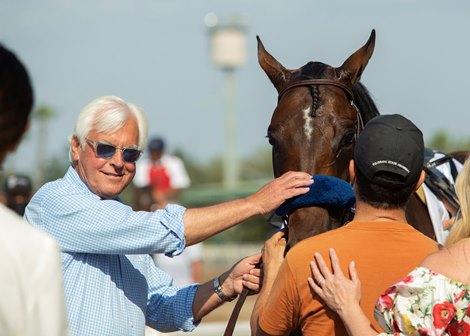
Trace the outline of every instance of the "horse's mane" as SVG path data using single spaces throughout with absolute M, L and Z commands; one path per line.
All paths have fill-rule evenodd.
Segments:
M 380 113 L 367 88 L 360 82 L 353 85 L 352 89 L 354 96 L 354 102 L 358 108 L 361 114 L 362 119 L 365 125 L 369 121 L 374 117 L 380 115 Z

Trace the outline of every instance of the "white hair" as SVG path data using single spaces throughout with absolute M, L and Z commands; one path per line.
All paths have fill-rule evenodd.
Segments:
M 76 125 L 72 137 L 76 137 L 84 150 L 86 143 L 86 138 L 92 130 L 101 133 L 113 133 L 122 128 L 127 120 L 132 116 L 136 118 L 139 133 L 138 144 L 139 149 L 142 150 L 146 147 L 147 141 L 147 121 L 144 112 L 132 103 L 127 102 L 120 98 L 115 96 L 104 96 L 95 99 L 85 106 L 81 111 L 77 119 Z M 70 162 L 72 162 L 71 148 L 70 147 L 69 156 Z

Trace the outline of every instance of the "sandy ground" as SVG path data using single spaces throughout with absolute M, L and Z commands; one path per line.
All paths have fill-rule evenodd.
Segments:
M 217 309 L 204 318 L 200 325 L 193 332 L 189 333 L 178 332 L 161 334 L 149 328 L 147 329 L 146 336 L 168 335 L 175 336 L 222 336 L 227 326 L 228 321 L 236 304 L 236 300 L 232 302 L 226 303 Z M 233 333 L 234 336 L 249 336 L 250 334 L 249 320 L 254 303 L 256 299 L 256 296 L 249 296 L 246 300 L 240 312 L 235 329 Z

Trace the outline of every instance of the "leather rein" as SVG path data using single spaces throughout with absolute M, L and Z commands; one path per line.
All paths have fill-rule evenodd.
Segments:
M 291 89 L 298 87 L 304 87 L 314 85 L 326 85 L 335 86 L 341 88 L 346 94 L 350 104 L 356 111 L 356 132 L 355 137 L 357 138 L 364 126 L 363 120 L 359 110 L 354 103 L 354 95 L 351 89 L 344 84 L 338 81 L 326 79 L 306 79 L 292 82 L 280 91 L 278 95 L 278 103 L 284 94 Z M 248 296 L 250 289 L 244 288 L 238 299 L 230 318 L 223 336 L 232 336 L 238 316 L 246 298 Z M 287 226 L 288 218 L 286 216 L 282 218 L 285 226 Z M 333 165 L 341 152 L 339 151 L 334 160 L 330 165 Z

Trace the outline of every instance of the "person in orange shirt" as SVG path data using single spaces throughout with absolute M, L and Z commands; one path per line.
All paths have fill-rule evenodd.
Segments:
M 470 251 L 470 223 L 467 212 L 470 208 L 470 161 L 467 160 L 456 181 L 456 191 L 460 204 L 460 209 L 455 217 L 450 220 L 451 231 L 444 247 L 438 251 L 426 257 L 421 264 L 406 276 L 387 288 L 377 301 L 375 309 L 375 318 L 388 334 L 413 335 L 470 335 L 470 262 L 468 258 Z M 351 336 L 362 335 L 377 335 L 376 331 L 370 328 L 370 322 L 361 309 L 359 302 L 361 295 L 361 283 L 354 264 L 350 264 L 350 280 L 342 273 L 338 258 L 332 248 L 330 255 L 333 273 L 329 269 L 321 256 L 316 254 L 316 262 L 311 262 L 312 276 L 309 281 L 313 291 L 341 317 Z
M 416 230 L 408 224 L 405 215 L 406 205 L 412 193 L 420 186 L 424 179 L 423 165 L 424 157 L 424 145 L 421 131 L 409 120 L 400 115 L 381 115 L 368 122 L 358 138 L 355 148 L 354 159 L 350 163 L 349 171 L 356 195 L 356 212 L 353 220 L 340 228 L 303 240 L 290 249 L 283 261 L 283 255 L 286 242 L 283 231 L 276 233 L 265 243 L 263 255 L 264 273 L 263 285 L 254 307 L 251 319 L 252 335 L 285 335 L 292 331 L 299 330 L 305 335 L 347 335 L 347 331 L 340 318 L 316 294 L 313 298 L 307 279 L 312 276 L 309 262 L 316 251 L 326 257 L 331 247 L 335 248 L 337 255 L 345 262 L 355 261 L 361 277 L 363 292 L 361 307 L 377 332 L 382 330 L 373 318 L 375 301 L 386 287 L 412 270 L 427 255 L 437 249 L 437 243 Z

